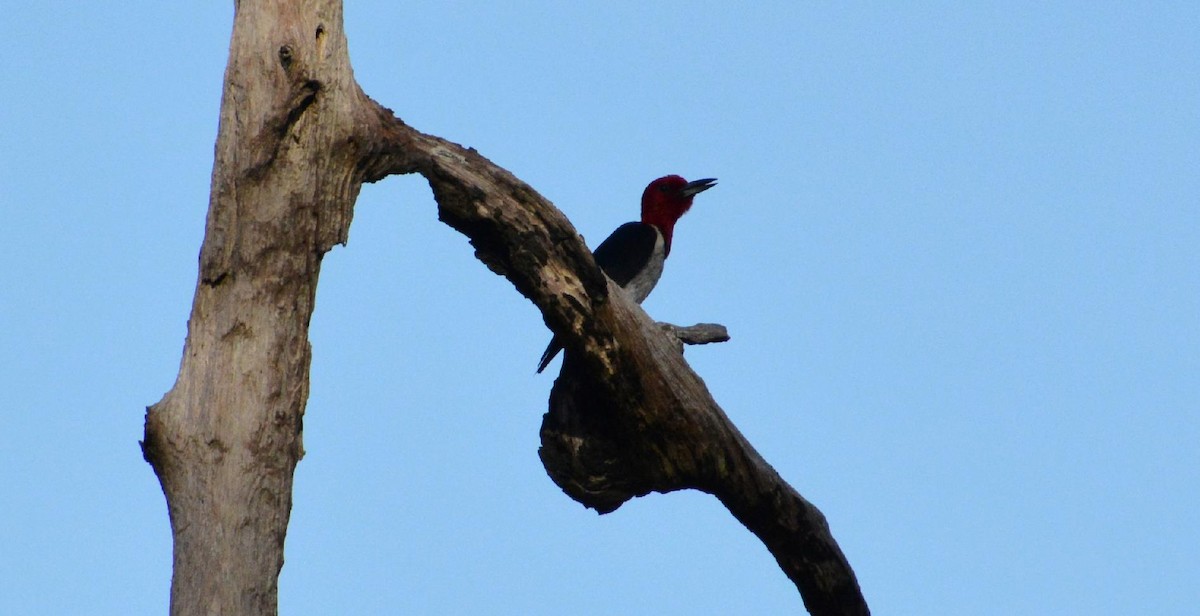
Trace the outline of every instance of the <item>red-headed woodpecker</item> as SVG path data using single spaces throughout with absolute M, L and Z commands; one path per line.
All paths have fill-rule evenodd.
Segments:
M 649 295 L 662 275 L 665 260 L 670 252 L 674 227 L 679 218 L 691 208 L 694 196 L 716 184 L 716 179 L 710 178 L 689 182 L 677 175 L 669 175 L 655 180 L 646 187 L 641 200 L 641 222 L 629 222 L 620 226 L 594 250 L 593 256 L 598 266 L 636 302 L 640 303 Z M 562 348 L 558 338 L 553 338 L 542 356 L 536 372 L 541 373 Z

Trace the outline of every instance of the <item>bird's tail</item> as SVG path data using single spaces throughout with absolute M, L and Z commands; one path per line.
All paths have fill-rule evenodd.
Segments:
M 562 344 L 558 340 L 555 336 L 551 341 L 542 355 L 538 366 L 536 372 L 541 373 L 554 358 L 563 348 Z

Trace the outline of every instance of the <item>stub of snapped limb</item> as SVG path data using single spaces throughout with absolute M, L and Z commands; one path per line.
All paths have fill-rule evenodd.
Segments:
M 725 325 L 711 323 L 700 323 L 689 326 L 681 326 L 663 322 L 656 322 L 659 328 L 675 339 L 678 350 L 682 353 L 684 345 L 699 345 L 724 342 L 731 340 Z

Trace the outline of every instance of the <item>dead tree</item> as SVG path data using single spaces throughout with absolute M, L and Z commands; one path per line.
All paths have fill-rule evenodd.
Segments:
M 766 544 L 813 614 L 868 614 L 854 575 L 819 511 L 787 484 L 737 431 L 681 356 L 677 332 L 666 333 L 608 282 L 570 222 L 537 192 L 473 150 L 412 129 L 360 91 L 350 68 L 340 0 L 239 0 L 224 85 L 208 217 L 180 374 L 170 392 L 147 410 L 143 452 L 161 482 L 167 501 L 174 541 L 171 614 L 275 614 L 295 466 L 303 454 L 301 427 L 309 386 L 310 349 L 308 331 L 322 256 L 345 239 L 360 186 L 394 174 L 421 173 L 433 189 L 440 219 L 468 237 L 479 259 L 539 307 L 548 326 L 567 345 L 563 370 L 554 385 L 541 432 L 541 457 L 551 478 L 574 500 L 605 513 L 638 495 L 692 488 L 711 493 Z

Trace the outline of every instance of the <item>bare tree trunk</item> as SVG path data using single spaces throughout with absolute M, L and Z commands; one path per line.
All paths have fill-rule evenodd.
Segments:
M 567 345 L 563 373 L 556 382 L 542 430 L 542 458 L 549 474 L 574 500 L 610 512 L 635 495 L 692 488 L 711 492 L 768 547 L 814 614 L 868 614 L 852 572 L 819 511 L 782 480 L 732 425 L 679 353 L 674 336 L 716 339 L 712 333 L 659 328 L 609 284 L 569 221 L 533 189 L 473 151 L 412 129 L 361 93 L 352 76 L 343 29 L 340 0 L 244 0 L 238 1 L 224 90 L 209 209 L 198 280 L 179 376 L 173 388 L 147 412 L 143 450 L 164 488 L 174 536 L 171 614 L 277 614 L 277 583 L 290 510 L 293 472 L 303 453 L 300 430 L 307 397 L 311 352 L 307 337 L 321 260 L 331 246 L 345 241 L 360 184 L 395 174 L 419 172 L 431 183 L 441 220 L 468 236 L 479 258 L 540 308 L 547 324 Z
M 353 141 L 353 109 L 360 107 L 360 93 L 352 75 L 343 31 L 340 0 L 243 0 L 238 2 L 224 87 L 208 217 L 198 279 L 181 367 L 175 386 L 147 412 L 143 451 L 159 478 L 166 495 L 174 539 L 171 614 L 277 614 L 277 582 L 291 505 L 293 471 L 303 452 L 300 427 L 309 389 L 310 349 L 308 331 L 322 255 L 336 243 L 344 242 L 361 182 L 356 166 L 361 157 Z

